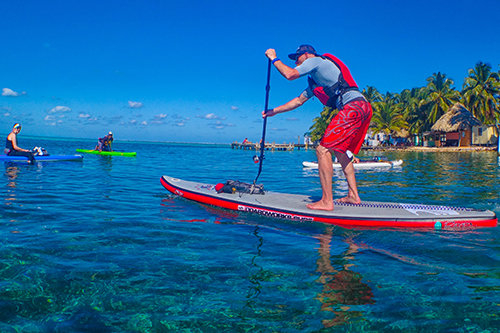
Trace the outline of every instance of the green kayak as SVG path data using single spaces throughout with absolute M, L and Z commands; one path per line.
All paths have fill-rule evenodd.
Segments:
M 93 154 L 113 156 L 126 156 L 131 157 L 136 156 L 136 152 L 126 152 L 112 151 L 114 152 L 106 151 L 91 150 L 81 149 L 76 149 L 77 152 L 84 153 Z

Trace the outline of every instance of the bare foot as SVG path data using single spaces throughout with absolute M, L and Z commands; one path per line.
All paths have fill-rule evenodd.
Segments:
M 305 206 L 309 209 L 314 210 L 322 210 L 331 211 L 334 209 L 333 204 L 333 202 L 329 204 L 325 203 L 321 200 L 314 203 L 308 204 Z
M 338 199 L 335 201 L 342 203 L 360 204 L 361 202 L 360 198 L 354 198 L 347 196 L 346 197 Z

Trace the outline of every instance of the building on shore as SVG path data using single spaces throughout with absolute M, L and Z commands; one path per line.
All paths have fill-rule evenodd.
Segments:
M 478 139 L 473 140 L 473 128 L 478 127 L 482 127 L 483 125 L 478 119 L 474 117 L 470 111 L 466 109 L 464 105 L 460 103 L 456 103 L 440 118 L 436 122 L 431 128 L 431 134 L 429 138 L 434 139 L 434 146 L 438 147 L 445 146 L 470 147 L 473 143 L 473 141 L 478 141 Z M 482 131 L 477 130 L 476 134 L 481 133 L 482 137 Z M 477 134 L 476 138 L 480 136 Z

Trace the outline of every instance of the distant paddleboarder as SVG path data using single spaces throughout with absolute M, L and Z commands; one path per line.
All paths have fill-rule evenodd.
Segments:
M 306 101 L 315 96 L 325 105 L 339 110 L 338 114 L 334 117 L 326 130 L 316 151 L 317 155 L 320 180 L 322 188 L 322 200 L 307 205 L 308 209 L 322 210 L 333 210 L 332 177 L 333 177 L 332 154 L 333 152 L 342 166 L 349 188 L 347 196 L 337 200 L 341 202 L 359 204 L 361 201 L 358 193 L 354 170 L 351 159 L 345 152 L 349 150 L 356 155 L 360 149 L 369 126 L 372 115 L 372 109 L 370 104 L 360 92 L 347 67 L 337 58 L 330 54 L 318 55 L 313 47 L 309 45 L 301 45 L 295 53 L 289 54 L 289 58 L 295 61 L 296 67 L 292 68 L 286 65 L 278 58 L 274 49 L 268 49 L 265 54 L 278 70 L 282 76 L 289 80 L 293 80 L 308 75 L 308 87 L 297 97 L 282 105 L 263 112 L 263 117 L 268 117 L 293 110 L 303 105 Z
M 18 146 L 17 136 L 20 132 L 22 128 L 21 124 L 17 123 L 13 127 L 11 133 L 7 136 L 6 141 L 6 147 L 4 150 L 5 154 L 9 156 L 26 156 L 29 160 L 29 164 L 35 164 L 34 154 L 29 150 L 24 149 Z
M 112 152 L 112 143 L 114 139 L 113 138 L 113 133 L 110 131 L 107 135 L 103 137 L 98 139 L 98 144 L 95 149 L 95 150 L 99 150 L 101 153 L 104 149 L 104 151 L 108 151 Z

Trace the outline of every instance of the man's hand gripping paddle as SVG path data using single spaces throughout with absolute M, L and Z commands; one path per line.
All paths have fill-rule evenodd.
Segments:
M 262 138 L 260 144 L 260 156 L 255 155 L 253 158 L 255 164 L 256 163 L 260 163 L 258 173 L 256 178 L 255 179 L 253 184 L 255 185 L 260 174 L 262 170 L 262 164 L 265 157 L 264 158 L 265 139 L 267 119 L 267 115 L 265 118 L 264 116 Z M 270 88 L 270 84 L 271 64 L 271 60 L 268 61 L 267 82 L 266 87 L 265 106 L 264 110 L 267 111 L 268 109 L 269 96 Z

